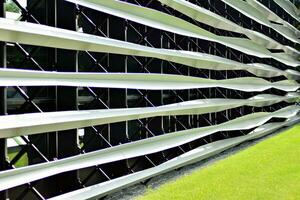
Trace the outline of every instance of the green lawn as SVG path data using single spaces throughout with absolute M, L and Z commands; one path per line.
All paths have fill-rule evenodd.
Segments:
M 267 200 L 300 200 L 300 124 L 286 131 L 271 138 L 265 140 L 253 146 L 231 156 L 176 180 L 172 182 L 163 185 L 156 190 L 148 190 L 145 195 L 138 198 L 140 200 L 157 200 L 161 199 L 172 200 L 176 199 L 185 200 L 185 199 L 192 200 L 198 199 L 213 200 Z

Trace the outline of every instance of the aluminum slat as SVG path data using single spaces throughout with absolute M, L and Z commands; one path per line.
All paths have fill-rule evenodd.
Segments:
M 299 39 L 292 29 L 287 29 L 287 28 L 281 25 L 279 25 L 272 23 L 268 19 L 265 15 L 265 13 L 261 12 L 261 10 L 256 8 L 256 7 L 249 3 L 245 1 L 239 0 L 222 0 L 223 2 L 237 10 L 242 13 L 246 16 L 256 21 L 257 22 L 266 26 L 273 29 L 274 30 L 288 38 L 290 40 L 298 43 L 299 41 Z
M 247 2 L 257 9 L 261 11 L 260 12 L 264 13 L 267 17 L 269 21 L 277 22 L 277 23 L 281 24 L 285 27 L 289 29 L 291 31 L 299 38 L 300 35 L 300 31 L 295 27 L 280 17 L 275 13 L 260 2 L 256 0 L 247 0 Z
M 270 77 L 282 75 L 287 76 L 289 75 L 287 73 L 270 66 L 266 65 L 262 68 L 254 67 L 249 64 L 245 64 L 224 58 L 203 53 L 184 51 L 173 50 L 152 48 L 135 44 L 86 34 L 40 25 L 22 22 L 17 22 L 10 20 L 0 18 L 0 40 L 8 42 L 15 42 L 32 45 L 40 45 L 48 47 L 61 48 L 75 50 L 114 53 L 126 55 L 130 55 L 148 57 L 152 57 L 177 63 L 200 69 L 225 70 L 245 70 L 259 76 Z
M 243 91 L 249 92 L 254 91 L 262 91 L 267 89 L 274 88 L 286 91 L 296 91 L 300 86 L 297 81 L 291 80 L 286 80 L 275 82 L 270 82 L 261 78 L 251 77 L 245 77 L 219 80 L 187 76 L 166 74 L 142 73 L 83 73 L 61 72 L 51 72 L 27 70 L 5 69 L 0 69 L 0 86 L 66 86 L 89 87 L 114 88 L 146 89 L 149 90 L 179 90 L 186 89 L 207 88 L 218 87 Z M 248 67 L 257 67 L 264 68 L 265 66 L 261 64 L 253 64 Z M 289 70 L 290 76 L 294 76 Z
M 18 22 L 6 19 L 0 19 L 0 41 L 12 42 L 16 42 L 24 44 L 57 48 L 61 48 L 74 50 L 112 53 L 156 58 L 181 64 L 191 67 L 202 69 L 223 70 L 245 70 L 258 76 L 271 77 L 283 75 L 288 77 L 289 74 L 283 71 L 268 65 L 264 65 L 264 67 L 256 67 L 251 64 L 245 64 L 213 55 L 203 53 L 165 49 L 153 48 L 122 41 L 90 35 L 46 26 L 23 22 Z
M 272 58 L 287 65 L 294 66 L 299 66 L 299 61 L 284 52 L 284 56 L 278 55 L 278 53 L 272 53 L 267 49 L 255 43 L 248 39 L 228 37 L 216 35 L 199 27 L 179 18 L 166 14 L 162 12 L 128 3 L 124 2 L 116 1 L 108 1 L 86 0 L 65 0 L 85 7 L 86 7 L 133 21 L 138 23 L 163 30 L 175 33 L 189 37 L 192 37 L 211 41 L 216 42 L 235 49 L 245 53 L 251 55 L 263 58 Z
M 57 131 L 99 125 L 132 120 L 159 116 L 182 115 L 202 114 L 221 111 L 228 109 L 247 105 L 260 107 L 274 104 L 282 101 L 295 102 L 300 98 L 298 94 L 293 93 L 283 97 L 272 95 L 258 95 L 249 99 L 203 99 L 190 101 L 155 107 L 137 108 L 124 109 L 94 110 L 69 111 L 23 114 L 16 115 L 0 116 L 0 138 L 9 138 L 24 135 L 31 135 L 40 133 Z
M 157 176 L 178 168 L 191 164 L 195 163 L 215 155 L 240 144 L 247 141 L 262 137 L 271 133 L 277 130 L 286 126 L 290 126 L 300 121 L 299 117 L 295 117 L 285 122 L 277 123 L 269 123 L 258 128 L 248 135 L 219 141 L 208 144 L 197 148 L 181 155 L 166 162 L 155 167 L 150 168 L 142 171 L 127 175 L 108 181 L 98 184 L 81 189 L 51 198 L 49 200 L 64 200 L 68 199 L 72 200 L 91 199 L 99 198 L 111 193 L 143 181 L 155 176 Z
M 227 122 L 217 125 L 192 129 L 171 133 L 137 141 L 89 153 L 84 154 L 46 163 L 39 164 L 16 169 L 0 172 L 0 190 L 2 190 L 17 186 L 22 184 L 65 172 L 88 167 L 112 162 L 140 156 L 157 152 L 172 148 L 195 140 L 220 131 L 248 130 L 262 125 L 272 118 L 290 118 L 295 116 L 300 110 L 300 106 L 289 106 L 289 107 L 281 109 L 272 113 L 261 112 L 259 113 L 253 113 Z M 28 177 L 25 180 L 24 177 Z
M 211 26 L 216 28 L 233 32 L 244 34 L 249 37 L 252 41 L 269 49 L 282 49 L 287 53 L 295 56 L 299 56 L 299 51 L 291 47 L 283 45 L 271 38 L 261 33 L 243 27 L 213 12 L 201 7 L 189 2 L 185 0 L 157 0 L 162 3 L 190 17 L 195 20 L 200 22 Z M 293 40 L 293 42 L 300 43 L 300 40 Z M 289 39 L 289 37 L 286 38 Z
M 291 2 L 288 0 L 275 0 L 273 1 L 277 4 L 282 8 L 290 15 L 296 20 L 299 22 L 300 22 L 300 12 L 298 8 Z

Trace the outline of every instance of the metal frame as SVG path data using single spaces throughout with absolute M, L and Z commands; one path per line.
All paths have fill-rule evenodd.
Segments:
M 0 171 L 5 170 L 6 170 L 7 149 L 6 139 L 4 138 L 5 139 L 0 139 Z M 5 87 L 0 87 L 0 115 L 6 115 L 7 113 L 6 89 Z M 5 68 L 6 66 L 6 45 L 4 42 L 0 42 L 0 63 L 1 67 Z M 0 3 L 0 17 L 5 17 L 5 7 L 4 0 L 1 0 Z M 7 195 L 7 193 L 6 191 L 2 191 L 1 193 L 0 191 L 0 199 L 6 199 Z
M 0 139 L 0 171 L 13 168 L 24 155 L 28 156 L 29 165 L 40 163 L 50 163 L 54 160 L 101 150 L 108 147 L 114 147 L 120 144 L 125 144 L 156 136 L 164 136 L 175 132 L 188 130 L 194 128 L 222 124 L 248 114 L 259 112 L 274 112 L 294 103 L 281 101 L 271 105 L 261 106 L 245 105 L 207 114 L 160 116 L 153 116 L 146 118 L 88 127 L 83 128 L 84 136 L 79 136 L 80 129 L 39 134 L 20 137 L 25 143 L 14 158 L 10 160 L 7 157 L 6 139 Z M 178 90 L 117 89 L 93 87 L 63 87 L 59 86 L 27 87 L 14 86 L 6 88 L 0 88 L 0 115 L 37 112 L 104 109 L 147 107 L 154 107 L 200 99 L 224 98 L 235 99 L 246 99 L 262 93 L 283 96 L 287 93 L 276 89 L 269 89 L 263 92 L 247 92 L 236 90 L 220 88 L 209 88 Z M 262 63 L 281 70 L 294 69 L 271 58 L 260 58 L 243 53 L 215 42 L 185 36 L 157 29 L 113 16 L 61 0 L 29 0 L 27 8 L 22 8 L 17 0 L 13 0 L 22 11 L 21 21 L 26 21 L 74 31 L 81 31 L 89 34 L 133 43 L 151 47 L 200 52 L 218 56 L 243 63 Z M 21 69 L 32 69 L 44 71 L 73 72 L 95 72 L 110 73 L 114 72 L 131 73 L 155 73 L 181 75 L 206 78 L 219 80 L 240 77 L 256 77 L 245 70 L 220 70 L 198 69 L 156 58 L 127 55 L 122 55 L 58 49 L 18 44 L 8 45 L 2 42 L 0 46 L 0 55 L 1 67 L 13 67 Z M 213 142 L 238 136 L 248 138 L 249 129 L 240 131 L 236 130 L 224 130 L 172 148 L 138 157 L 125 159 L 68 172 L 16 187 L 0 193 L 0 199 L 7 197 L 14 199 L 45 199 L 107 181 L 108 184 L 117 178 L 125 175 L 132 176 L 142 170 L 160 168 L 161 164 L 169 161 L 194 149 Z M 240 25 L 264 34 L 281 43 L 295 47 L 295 45 L 275 31 L 252 20 L 219 0 L 201 1 L 192 0 L 191 2 L 219 14 Z M 217 35 L 245 38 L 244 35 L 218 29 L 208 26 L 190 18 L 169 7 L 161 5 L 159 1 L 126 0 L 126 2 L 148 7 L 179 18 L 209 31 Z M 288 22 L 294 24 L 294 20 L 276 5 L 270 9 Z M 262 78 L 274 83 L 291 77 L 282 75 L 276 77 Z M 0 17 L 5 15 L 3 0 L 0 0 Z M 7 104 L 18 98 L 20 102 L 13 106 Z M 274 121 L 285 124 L 280 117 L 274 117 Z M 7 97 L 10 93 L 14 93 L 14 98 Z M 142 180 L 146 184 L 149 177 Z M 14 60 L 15 56 L 22 59 Z

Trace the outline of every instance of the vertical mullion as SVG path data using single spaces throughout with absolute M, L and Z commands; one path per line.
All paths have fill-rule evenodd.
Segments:
M 57 0 L 53 2 L 55 7 L 54 11 L 55 19 L 55 27 L 76 31 L 77 30 L 76 9 L 75 5 L 70 3 L 63 0 Z M 59 131 L 57 134 L 57 154 L 59 159 L 79 154 L 78 148 L 77 133 L 77 129 L 70 130 Z M 58 86 L 56 92 L 56 107 L 57 111 L 61 111 L 78 110 L 78 91 L 77 87 L 64 87 Z M 56 49 L 56 70 L 62 72 L 78 72 L 78 51 Z M 78 178 L 78 171 L 73 171 L 58 175 L 58 180 L 57 182 L 61 191 L 63 193 L 78 189 L 79 185 Z
M 6 139 L 0 139 L 0 171 L 5 170 L 6 168 L 7 147 L 6 143 Z M 5 115 L 7 112 L 6 92 L 6 88 L 4 87 L 0 87 L 0 115 Z M 6 45 L 4 42 L 0 42 L 0 68 L 6 68 Z M 5 17 L 5 0 L 0 0 L 0 17 Z M 1 193 L 0 191 L 0 199 L 6 199 L 7 197 L 7 193 L 6 191 L 2 191 Z
M 130 131 L 131 127 L 128 121 L 124 122 L 109 124 L 109 140 L 112 145 L 117 145 L 121 143 L 127 142 L 129 138 L 128 132 Z M 109 21 L 109 37 L 115 39 L 126 41 L 128 40 L 128 27 L 127 22 L 122 19 L 112 17 Z M 109 108 L 128 108 L 128 89 L 109 89 Z M 116 72 L 125 73 L 128 71 L 127 67 L 129 56 L 118 55 L 114 54 L 110 54 L 108 59 L 109 63 L 108 65 L 109 67 L 108 72 Z M 109 170 L 113 177 L 121 176 L 128 173 L 128 168 L 129 166 L 127 161 L 119 161 L 109 166 Z

